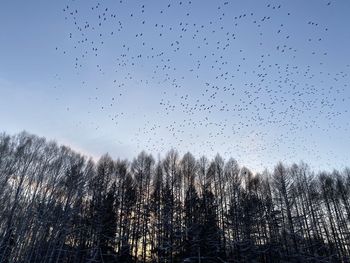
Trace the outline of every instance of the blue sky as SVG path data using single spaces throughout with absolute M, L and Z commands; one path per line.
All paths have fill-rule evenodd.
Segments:
M 12 134 L 24 130 L 58 141 L 95 158 L 108 151 L 113 157 L 132 158 L 142 150 L 161 156 L 171 148 L 176 148 L 182 153 L 190 151 L 197 156 L 204 154 L 211 158 L 218 152 L 226 158 L 232 157 L 256 171 L 271 167 L 280 160 L 290 163 L 304 160 L 316 170 L 342 168 L 350 163 L 349 109 L 350 95 L 349 85 L 350 43 L 349 19 L 350 2 L 345 0 L 333 1 L 312 0 L 278 1 L 105 1 L 32 1 L 4 0 L 0 12 L 0 129 Z

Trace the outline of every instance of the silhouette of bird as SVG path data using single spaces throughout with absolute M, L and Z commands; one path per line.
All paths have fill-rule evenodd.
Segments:
M 74 1 L 62 9 L 71 29 L 67 37 L 72 48 L 56 46 L 55 51 L 75 58 L 72 66 L 82 78 L 92 71 L 107 84 L 100 85 L 83 83 L 87 95 L 86 103 L 88 112 L 103 111 L 118 130 L 126 120 L 136 120 L 133 138 L 138 148 L 159 153 L 172 146 L 185 149 L 189 144 L 193 153 L 203 153 L 221 144 L 226 153 L 250 156 L 268 154 L 272 151 L 278 151 L 279 145 L 288 145 L 290 156 L 294 156 L 302 148 L 303 136 L 313 130 L 329 134 L 337 128 L 336 120 L 349 113 L 341 111 L 349 101 L 345 85 L 349 80 L 348 67 L 337 70 L 325 67 L 324 62 L 330 52 L 322 43 L 329 40 L 329 26 L 310 13 L 300 14 L 280 1 L 258 3 L 258 7 L 240 8 L 230 1 L 205 3 L 198 1 L 160 2 L 156 5 L 145 1 L 139 5 L 129 2 L 97 3 L 85 9 Z M 135 112 L 129 112 L 122 108 L 126 103 L 135 105 Z M 144 113 L 149 107 L 155 110 L 151 115 Z M 319 4 L 320 9 L 330 7 L 331 1 L 326 6 Z M 101 127 L 95 119 L 93 126 Z M 317 154 L 316 146 L 310 153 Z M 113 94 L 112 98 L 106 98 L 106 94 Z M 300 33 L 299 26 L 304 28 Z

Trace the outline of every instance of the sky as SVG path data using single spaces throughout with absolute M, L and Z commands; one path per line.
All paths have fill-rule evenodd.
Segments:
M 113 158 L 134 158 L 142 149 L 156 156 L 163 156 L 173 147 L 182 154 L 190 150 L 197 158 L 204 154 L 211 159 L 219 152 L 226 160 L 231 157 L 254 171 L 261 171 L 265 168 L 271 169 L 279 160 L 289 164 L 303 160 L 316 170 L 342 169 L 350 164 L 350 111 L 350 76 L 350 29 L 350 2 L 346 0 L 321 0 L 265 1 L 261 0 L 219 1 L 200 0 L 170 1 L 108 0 L 104 1 L 82 0 L 59 1 L 35 0 L 31 1 L 3 0 L 0 12 L 0 130 L 14 135 L 23 130 L 57 141 L 96 159 L 107 151 Z

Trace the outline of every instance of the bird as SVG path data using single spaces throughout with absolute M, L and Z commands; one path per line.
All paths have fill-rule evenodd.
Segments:
M 221 144 L 226 153 L 250 156 L 268 154 L 271 149 L 276 150 L 279 145 L 289 145 L 290 155 L 295 155 L 303 141 L 302 135 L 313 129 L 327 134 L 337 129 L 335 122 L 341 116 L 349 116 L 348 112 L 342 111 L 350 100 L 344 85 L 349 81 L 348 69 L 344 66 L 339 70 L 326 68 L 324 63 L 332 52 L 321 43 L 330 40 L 330 31 L 326 21 L 318 20 L 315 13 L 300 14 L 279 0 L 271 3 L 265 1 L 257 7 L 235 8 L 232 2 L 208 3 L 193 1 L 161 2 L 157 6 L 143 0 L 139 5 L 122 1 L 111 3 L 99 2 L 84 9 L 78 0 L 62 7 L 63 18 L 68 21 L 70 29 L 66 40 L 68 45 L 55 45 L 55 51 L 69 60 L 68 55 L 74 58 L 72 68 L 84 82 L 86 112 L 98 112 L 105 115 L 118 131 L 127 119 L 138 129 L 130 129 L 137 147 L 144 148 L 154 153 L 162 151 L 172 144 L 184 149 L 190 144 L 193 152 L 206 152 Z M 86 80 L 93 71 L 102 84 L 90 83 Z M 155 109 L 151 116 L 142 114 L 148 106 Z M 98 130 L 103 126 L 95 119 L 91 125 Z M 134 104 L 136 113 L 122 108 Z M 325 6 L 319 3 L 319 9 L 329 8 L 331 1 Z M 271 138 L 267 131 L 272 131 L 275 136 Z M 75 108 L 65 107 L 71 113 Z M 304 28 L 302 33 L 296 23 Z M 226 143 L 228 137 L 233 141 Z M 244 6 L 244 1 L 238 1 Z

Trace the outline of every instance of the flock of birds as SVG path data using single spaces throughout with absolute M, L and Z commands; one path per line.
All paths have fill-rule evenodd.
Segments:
M 81 101 L 87 106 L 83 107 L 95 130 L 107 129 L 98 116 L 104 116 L 115 129 L 115 134 L 128 134 L 137 151 L 144 150 L 154 153 L 163 153 L 173 147 L 183 151 L 188 150 L 197 155 L 220 152 L 224 156 L 233 156 L 239 160 L 247 158 L 263 167 L 267 166 L 271 156 L 290 162 L 300 160 L 300 151 L 316 159 L 333 157 L 335 149 L 329 149 L 325 152 L 318 147 L 319 141 L 313 134 L 321 134 L 323 138 L 330 138 L 338 128 L 344 129 L 344 124 L 339 121 L 350 115 L 346 109 L 350 99 L 349 86 L 349 65 L 341 65 L 337 68 L 330 68 L 332 52 L 324 42 L 328 43 L 331 30 L 316 14 L 299 14 L 283 1 L 221 1 L 184 0 L 170 1 L 104 1 L 88 2 L 75 0 L 67 3 L 62 10 L 66 25 L 71 29 L 67 34 L 67 44 L 55 47 L 57 53 L 64 56 L 70 61 L 82 89 Z M 335 2 L 317 1 L 317 10 L 327 13 Z M 74 114 L 72 106 L 67 106 L 66 110 Z M 125 142 L 121 136 L 115 143 Z

